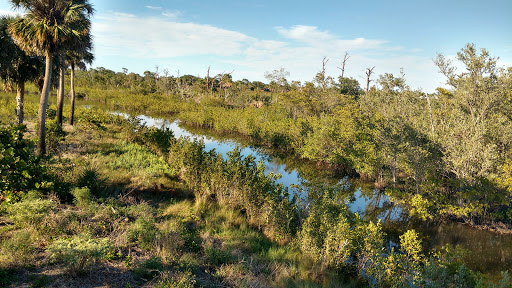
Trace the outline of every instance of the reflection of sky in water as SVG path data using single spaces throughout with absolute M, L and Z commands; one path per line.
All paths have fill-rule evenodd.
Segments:
M 512 235 L 498 235 L 494 233 L 479 230 L 455 223 L 436 225 L 432 227 L 415 227 L 419 230 L 424 229 L 423 233 L 427 236 L 425 244 L 429 248 L 442 246 L 446 244 L 458 245 L 473 252 L 466 261 L 470 268 L 483 272 L 496 280 L 501 270 L 508 269 L 512 262 Z M 351 212 L 365 215 L 373 220 L 380 219 L 384 222 L 388 220 L 399 220 L 403 210 L 397 206 L 390 205 L 388 197 L 375 190 L 371 191 L 359 188 L 353 193 L 349 207 Z M 164 119 L 158 119 L 146 116 L 138 116 L 147 126 L 162 128 L 168 128 L 173 131 L 176 138 L 185 137 L 192 139 L 203 140 L 206 151 L 214 149 L 225 157 L 226 153 L 238 147 L 235 141 L 222 141 L 206 136 L 193 134 L 179 126 L 179 121 L 170 122 Z M 279 173 L 283 176 L 278 182 L 289 188 L 291 184 L 301 184 L 299 173 L 295 170 L 285 172 L 286 165 L 277 163 L 277 159 L 265 155 L 250 147 L 241 148 L 241 154 L 245 157 L 251 154 L 258 161 L 263 160 L 267 172 Z M 128 118 L 129 114 L 119 113 L 114 113 Z M 389 246 L 394 246 L 394 242 L 390 242 Z
M 286 164 L 279 164 L 275 158 L 266 155 L 259 152 L 255 149 L 250 147 L 241 147 L 236 141 L 228 140 L 217 140 L 208 136 L 193 134 L 179 126 L 179 119 L 173 122 L 163 119 L 154 118 L 142 115 L 138 117 L 142 123 L 149 127 L 164 128 L 171 130 L 176 138 L 186 137 L 192 140 L 202 140 L 206 151 L 214 150 L 227 160 L 227 153 L 238 147 L 241 149 L 241 154 L 244 158 L 250 155 L 254 157 L 256 162 L 263 161 L 266 173 L 282 174 L 282 177 L 275 182 L 282 184 L 289 189 L 292 184 L 299 184 L 303 181 L 296 170 L 286 171 Z M 360 188 L 354 194 L 353 200 L 349 204 L 350 211 L 364 216 L 366 208 L 370 206 L 378 208 L 383 208 L 384 203 L 388 202 L 388 197 L 383 195 L 376 201 L 376 193 L 370 193 L 370 197 L 364 195 Z M 384 221 L 386 219 L 395 220 L 400 218 L 401 209 L 395 206 L 394 208 L 385 210 L 376 217 Z M 115 113 L 127 117 L 129 115 L 122 113 Z
M 272 158 L 260 153 L 254 149 L 249 147 L 241 147 L 237 142 L 228 140 L 220 141 L 207 136 L 193 134 L 179 126 L 179 119 L 173 122 L 163 119 L 157 119 L 147 116 L 138 116 L 147 127 L 167 128 L 171 130 L 176 138 L 185 137 L 194 140 L 203 140 L 206 152 L 215 149 L 216 152 L 221 154 L 227 160 L 227 153 L 234 150 L 237 146 L 241 149 L 241 155 L 245 157 L 252 155 L 255 159 L 256 162 L 263 161 L 267 175 L 269 172 L 282 175 L 281 179 L 277 180 L 276 183 L 281 183 L 286 187 L 290 187 L 291 184 L 300 184 L 300 177 L 297 171 L 294 170 L 290 172 L 285 171 L 287 165 L 275 163 Z

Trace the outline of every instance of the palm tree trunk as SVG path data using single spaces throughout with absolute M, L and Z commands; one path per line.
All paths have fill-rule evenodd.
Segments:
M 72 125 L 74 124 L 74 117 L 75 101 L 76 97 L 75 95 L 74 76 L 74 70 L 75 68 L 74 63 L 71 63 L 71 85 L 70 89 L 71 97 L 70 117 L 69 124 Z
M 60 65 L 59 85 L 59 89 L 57 95 L 57 111 L 56 113 L 57 123 L 62 126 L 63 113 L 64 83 L 64 77 L 65 71 L 64 62 L 64 58 L 61 54 L 58 59 L 59 59 L 61 66 Z
M 46 51 L 46 60 L 45 75 L 42 93 L 41 94 L 39 107 L 38 114 L 38 138 L 39 136 L 37 147 L 37 152 L 39 156 L 44 156 L 46 153 L 46 146 L 45 139 L 46 133 L 45 126 L 46 116 L 46 112 L 48 104 L 48 99 L 50 91 L 51 86 L 52 60 L 52 54 L 50 51 Z
M 18 78 L 17 89 L 16 104 L 17 118 L 17 122 L 18 126 L 23 124 L 24 116 L 24 100 L 25 86 L 25 82 L 22 80 Z

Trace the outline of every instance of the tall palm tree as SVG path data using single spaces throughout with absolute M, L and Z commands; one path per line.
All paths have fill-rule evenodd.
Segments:
M 67 53 L 67 61 L 71 68 L 70 83 L 70 88 L 71 102 L 69 124 L 74 125 L 74 115 L 76 95 L 75 90 L 75 82 L 74 84 L 75 76 L 75 68 L 85 70 L 87 64 L 91 64 L 94 59 L 94 55 L 90 52 L 92 49 L 92 42 L 90 37 L 84 37 L 81 42 L 77 43 L 76 49 Z
M 46 57 L 45 77 L 39 105 L 38 118 L 38 139 L 37 151 L 40 156 L 46 154 L 45 133 L 46 110 L 48 105 L 48 98 L 50 91 L 50 84 L 52 63 L 53 55 L 68 44 L 71 39 L 78 38 L 85 34 L 89 34 L 91 25 L 90 18 L 93 12 L 93 8 L 88 2 L 88 0 L 10 0 L 14 7 L 26 10 L 27 12 L 24 17 L 13 22 L 9 27 L 9 31 L 20 47 L 26 51 L 34 52 L 42 55 Z
M 8 31 L 8 25 L 15 19 L 11 17 L 0 17 L 0 79 L 8 83 L 15 84 L 17 88 L 16 103 L 17 124 L 19 125 L 23 124 L 24 116 L 24 104 L 25 82 L 36 79 L 42 69 L 43 63 L 42 58 L 28 55 L 17 46 L 14 42 Z

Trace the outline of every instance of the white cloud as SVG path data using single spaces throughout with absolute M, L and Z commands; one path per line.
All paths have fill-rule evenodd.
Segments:
M 326 31 L 319 31 L 317 27 L 314 26 L 296 25 L 288 29 L 281 27 L 276 27 L 277 31 L 286 38 L 306 42 L 308 43 L 314 41 L 322 41 L 331 40 L 333 37 Z
M 150 6 L 144 6 L 147 8 L 153 10 L 161 10 L 164 8 L 160 7 Z
M 351 56 L 347 64 L 345 74 L 363 82 L 364 68 L 375 66 L 375 79 L 381 74 L 388 72 L 398 74 L 402 66 L 405 70 L 406 78 L 411 87 L 433 89 L 441 84 L 435 77 L 437 72 L 430 58 L 418 56 L 418 52 L 391 45 L 384 40 L 360 38 L 344 39 L 313 26 L 297 25 L 289 28 L 279 27 L 274 28 L 283 39 L 277 40 L 259 39 L 240 32 L 224 29 L 210 25 L 195 23 L 186 23 L 175 20 L 178 13 L 166 15 L 171 17 L 157 16 L 144 18 L 129 14 L 117 13 L 104 14 L 96 17 L 93 26 L 97 59 L 104 59 L 114 56 L 136 59 L 147 66 L 141 69 L 149 69 L 156 64 L 163 68 L 166 63 L 173 62 L 173 69 L 190 69 L 186 72 L 195 75 L 204 74 L 210 64 L 214 70 L 235 70 L 234 79 L 245 79 L 264 81 L 264 72 L 282 67 L 291 72 L 290 80 L 311 81 L 320 69 L 323 57 L 330 58 L 327 69 L 327 74 L 337 77 L 340 73 L 339 68 L 343 55 L 347 50 Z M 207 58 L 208 63 L 195 60 Z
M 251 38 L 241 33 L 222 29 L 213 26 L 193 23 L 183 23 L 157 17 L 143 18 L 128 14 L 116 13 L 102 17 L 92 25 L 96 41 L 96 46 L 112 56 L 124 55 L 136 58 L 167 58 L 198 55 L 231 55 L 241 53 L 243 47 Z
M 181 14 L 178 12 L 165 12 L 161 14 L 164 16 L 170 18 L 176 18 Z

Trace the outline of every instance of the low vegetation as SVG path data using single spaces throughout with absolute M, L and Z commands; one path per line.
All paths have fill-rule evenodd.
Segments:
M 9 173 L 25 167 L 2 168 L 2 183 L 13 183 L 1 192 L 3 198 L 0 219 L 0 276 L 2 286 L 30 285 L 36 287 L 58 286 L 165 287 L 347 287 L 508 287 L 508 273 L 503 274 L 502 282 L 494 284 L 486 282 L 485 277 L 466 268 L 459 253 L 451 248 L 423 255 L 419 235 L 413 229 L 400 236 L 400 243 L 390 249 L 380 223 L 368 222 L 349 212 L 337 188 L 322 186 L 311 187 L 308 199 L 297 199 L 275 181 L 279 175 L 264 175 L 262 166 L 250 157 L 243 158 L 235 148 L 225 159 L 213 152 L 206 152 L 202 143 L 173 138 L 172 132 L 145 127 L 136 120 L 85 108 L 78 111 L 78 125 L 64 127 L 65 136 L 57 140 L 59 149 L 49 157 L 39 158 L 33 155 L 31 135 L 16 126 L 2 126 L 0 135 L 19 135 L 2 138 L 2 153 L 11 153 L 8 147 L 21 141 L 28 149 L 27 155 L 16 155 L 17 159 L 33 159 L 31 182 L 11 182 Z

